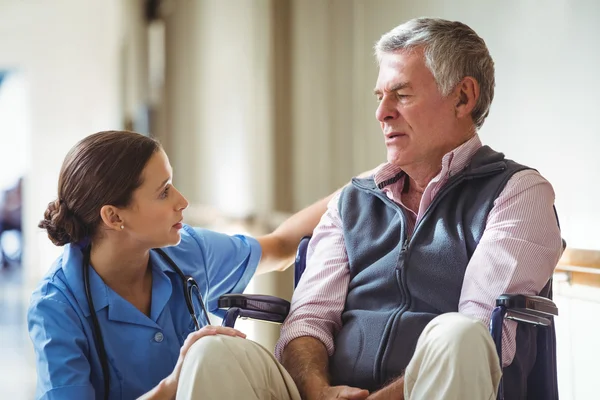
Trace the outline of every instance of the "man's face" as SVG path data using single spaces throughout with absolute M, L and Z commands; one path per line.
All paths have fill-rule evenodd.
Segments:
M 452 95 L 444 96 L 439 91 L 434 77 L 424 63 L 423 49 L 416 49 L 384 54 L 381 59 L 380 68 L 375 90 L 379 103 L 375 116 L 380 122 L 386 144 L 388 161 L 404 169 L 415 170 L 415 168 L 436 168 L 441 165 L 441 157 L 463 142 L 464 133 L 458 128 L 455 110 L 456 97 Z

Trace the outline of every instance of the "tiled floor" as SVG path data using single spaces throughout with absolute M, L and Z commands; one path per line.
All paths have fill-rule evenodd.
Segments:
M 0 269 L 0 400 L 26 400 L 33 399 L 35 388 L 35 370 L 32 364 L 30 343 L 27 333 L 25 316 L 27 296 L 23 291 L 21 281 L 21 269 L 17 267 L 11 267 L 7 269 Z

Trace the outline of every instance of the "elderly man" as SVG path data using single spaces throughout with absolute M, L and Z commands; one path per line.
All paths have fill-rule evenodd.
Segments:
M 293 297 L 291 313 L 283 326 L 275 354 L 290 373 L 303 399 L 495 399 L 502 369 L 486 326 L 497 296 L 503 293 L 538 294 L 546 285 L 561 254 L 561 238 L 553 205 L 555 196 L 551 185 L 536 171 L 505 158 L 482 143 L 477 133 L 489 112 L 494 93 L 494 63 L 483 40 L 464 23 L 422 18 L 409 21 L 382 36 L 375 48 L 380 70 L 374 92 L 379 102 L 376 114 L 383 132 L 388 162 L 379 167 L 370 178 L 356 179 L 329 203 L 328 210 L 315 231 L 309 248 L 307 269 Z M 506 398 L 524 398 L 526 377 L 535 360 L 534 336 L 529 328 L 518 328 L 514 322 L 506 322 L 503 336 Z

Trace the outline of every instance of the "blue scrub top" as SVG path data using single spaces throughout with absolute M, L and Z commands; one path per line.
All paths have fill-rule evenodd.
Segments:
M 145 315 L 107 286 L 93 268 L 90 268 L 90 287 L 108 358 L 110 374 L 110 399 L 133 399 L 149 391 L 173 371 L 185 338 L 194 330 L 194 324 L 186 306 L 181 278 L 156 251 L 151 251 L 152 281 L 151 316 Z M 66 245 L 62 254 L 33 293 L 28 313 L 28 329 L 35 349 L 38 379 L 36 399 L 103 399 L 104 390 L 101 365 L 94 341 L 93 327 L 84 288 L 82 265 L 83 253 L 75 246 Z M 254 273 L 261 256 L 261 247 L 255 239 L 243 236 L 231 236 L 184 225 L 181 233 L 182 239 L 179 245 L 163 249 L 185 274 L 196 278 L 208 311 L 222 316 L 217 307 L 218 298 L 223 294 L 243 292 Z M 197 310 L 200 322 L 204 321 L 201 311 Z

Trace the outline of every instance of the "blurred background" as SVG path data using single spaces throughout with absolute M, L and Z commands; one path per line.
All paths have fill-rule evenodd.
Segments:
M 559 382 L 561 399 L 597 399 L 596 370 L 600 349 L 595 335 L 600 326 L 600 209 L 597 205 L 600 197 L 600 123 L 598 119 L 600 83 L 600 2 L 593 0 L 512 0 L 499 2 L 420 0 L 0 0 L 0 196 L 2 208 L 0 228 L 0 399 L 32 399 L 36 372 L 24 318 L 30 293 L 61 250 L 53 246 L 37 225 L 48 202 L 55 198 L 59 169 L 66 153 L 80 138 L 100 130 L 129 128 L 161 139 L 175 170 L 175 183 L 191 202 L 185 222 L 225 231 L 257 234 L 269 231 L 288 215 L 337 189 L 353 176 L 385 161 L 385 148 L 375 116 L 376 102 L 371 92 L 378 74 L 372 46 L 382 34 L 409 18 L 434 15 L 467 23 L 484 38 L 496 63 L 497 85 L 491 113 L 480 133 L 482 141 L 518 161 L 538 169 L 554 185 L 563 234 L 569 247 L 556 270 L 555 295 L 561 314 L 557 319 Z M 290 297 L 292 279 L 289 271 L 256 279 L 248 290 Z M 271 349 L 279 333 L 276 326 L 246 322 L 239 326 Z

